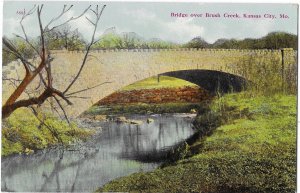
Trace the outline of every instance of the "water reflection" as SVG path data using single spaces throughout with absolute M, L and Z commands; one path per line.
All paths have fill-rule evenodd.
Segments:
M 144 121 L 142 125 L 119 124 L 114 122 L 96 123 L 103 128 L 103 132 L 92 139 L 81 147 L 62 152 L 58 150 L 47 150 L 41 151 L 29 156 L 20 155 L 2 159 L 1 187 L 2 191 L 27 191 L 44 192 L 48 191 L 59 192 L 78 192 L 80 191 L 91 192 L 109 181 L 118 177 L 128 175 L 135 172 L 142 171 L 148 171 L 157 167 L 160 163 L 148 163 L 139 161 L 143 156 L 155 153 L 160 153 L 192 135 L 191 123 L 192 119 L 185 117 L 173 115 L 159 115 L 150 117 L 155 120 L 150 123 L 146 123 L 147 116 L 135 116 L 130 118 Z

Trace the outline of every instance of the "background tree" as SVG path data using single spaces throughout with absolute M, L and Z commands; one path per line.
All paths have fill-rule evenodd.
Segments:
M 17 38 L 13 38 L 11 41 L 16 48 L 18 48 L 19 52 L 22 53 L 22 54 L 25 59 L 29 59 L 33 57 L 35 54 L 34 52 L 28 44 L 22 39 L 15 37 Z M 6 50 L 4 46 L 2 49 L 2 53 L 3 61 L 2 59 L 3 65 L 6 65 L 12 61 L 19 59 L 12 53 Z M 35 41 L 33 40 L 28 40 L 32 43 L 30 44 L 35 44 Z
M 76 17 L 70 17 L 59 25 L 53 26 L 53 23 L 60 19 L 63 16 L 72 9 L 73 5 L 68 6 L 64 5 L 62 11 L 58 16 L 51 19 L 50 22 L 44 25 L 41 19 L 43 8 L 43 4 L 41 5 L 35 6 L 22 17 L 20 23 L 22 31 L 22 35 L 16 35 L 16 37 L 21 39 L 33 50 L 34 54 L 38 56 L 37 62 L 33 62 L 26 57 L 14 43 L 14 42 L 5 37 L 2 38 L 5 52 L 7 52 L 13 55 L 21 62 L 26 72 L 25 76 L 20 82 L 2 107 L 2 118 L 6 118 L 17 109 L 21 107 L 29 107 L 35 105 L 40 105 L 50 98 L 53 98 L 66 116 L 65 112 L 61 103 L 61 100 L 65 101 L 68 105 L 72 105 L 72 103 L 67 96 L 70 89 L 77 80 L 81 73 L 86 63 L 92 45 L 95 44 L 95 33 L 97 29 L 98 23 L 105 7 L 105 5 L 100 9 L 98 5 L 93 9 L 89 6 L 79 15 Z M 87 45 L 83 60 L 81 65 L 74 77 L 64 90 L 59 90 L 53 87 L 53 79 L 51 67 L 51 63 L 53 59 L 50 52 L 48 42 L 46 39 L 47 35 L 56 29 L 64 25 L 85 15 L 89 11 L 96 15 L 93 21 L 87 17 L 86 18 L 93 26 L 93 31 L 91 39 Z M 23 19 L 35 13 L 36 13 L 38 20 L 40 34 L 38 44 L 36 45 L 31 42 L 23 25 Z M 26 92 L 29 84 L 35 79 L 39 79 L 38 81 L 41 85 L 33 97 L 29 96 L 28 98 L 18 100 L 22 93 Z
M 68 23 L 58 27 L 47 34 L 46 39 L 48 43 L 48 48 L 51 49 L 61 49 L 63 48 L 67 50 L 80 50 L 84 49 L 85 45 L 85 43 L 82 36 L 79 32 L 78 29 L 72 30 L 71 26 Z
M 184 47 L 193 48 L 207 48 L 211 46 L 202 38 L 200 37 L 196 37 L 194 38 L 185 45 L 184 46 Z

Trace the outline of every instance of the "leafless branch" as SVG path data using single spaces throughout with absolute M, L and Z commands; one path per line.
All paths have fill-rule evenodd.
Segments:
M 3 37 L 3 39 L 2 37 L 3 43 L 10 51 L 12 53 L 19 59 L 20 59 L 26 71 L 26 73 L 30 74 L 31 72 L 30 68 L 29 67 L 29 66 L 31 63 L 27 61 L 15 47 L 7 38 Z
M 63 145 L 63 142 L 57 131 L 54 129 L 49 125 L 45 123 L 45 121 L 46 117 L 44 116 L 43 115 L 43 120 L 38 116 L 39 114 L 35 108 L 34 107 L 30 107 L 30 108 L 35 116 L 37 118 L 41 125 L 43 125 L 51 132 L 52 136 L 58 140 L 61 145 Z
M 45 33 L 48 32 L 49 32 L 55 29 L 68 23 L 73 20 L 75 20 L 81 17 L 90 9 L 91 5 L 89 7 L 83 11 L 80 15 L 76 17 L 72 17 L 67 20 L 64 22 L 58 25 L 51 28 L 52 29 L 46 29 L 45 27 Z M 48 25 L 47 27 L 49 27 Z
M 40 81 L 42 82 L 45 87 L 47 87 L 46 81 L 45 80 L 42 74 L 42 72 L 39 72 Z M 36 71 L 37 68 L 33 65 L 32 64 L 30 65 L 33 69 L 34 70 Z
M 94 44 L 98 43 L 101 39 L 100 37 L 99 39 L 94 41 L 93 44 Z
M 43 4 L 32 9 L 22 18 L 21 23 L 22 30 L 25 37 L 19 36 L 19 37 L 24 39 L 33 49 L 34 47 L 28 39 L 26 32 L 22 23 L 23 19 L 27 16 L 32 14 L 37 9 L 37 13 L 40 35 L 40 41 L 41 49 L 39 55 L 41 60 L 38 65 L 34 65 L 25 59 L 22 55 L 13 44 L 13 43 L 4 37 L 3 38 L 3 44 L 6 46 L 4 50 L 12 54 L 20 59 L 26 71 L 25 76 L 21 81 L 19 77 L 18 79 L 20 83 L 17 86 L 16 81 L 10 80 L 16 87 L 16 88 L 5 103 L 2 108 L 2 118 L 6 118 L 15 110 L 21 107 L 31 107 L 34 105 L 40 106 L 42 104 L 50 98 L 53 97 L 63 112 L 69 124 L 69 121 L 66 113 L 62 104 L 59 100 L 59 97 L 65 101 L 69 105 L 73 105 L 69 98 L 86 98 L 79 96 L 74 96 L 74 94 L 80 93 L 96 87 L 110 82 L 102 83 L 98 85 L 77 91 L 67 94 L 67 93 L 76 81 L 80 75 L 86 63 L 88 57 L 90 56 L 89 53 L 91 47 L 94 43 L 95 33 L 96 32 L 98 23 L 105 7 L 105 4 L 102 8 L 100 12 L 97 5 L 95 10 L 91 10 L 96 14 L 96 19 L 94 23 L 94 28 L 92 37 L 87 49 L 81 65 L 78 71 L 75 76 L 67 87 L 63 92 L 52 87 L 52 80 L 51 61 L 54 59 L 50 57 L 50 53 L 47 52 L 47 48 L 45 40 L 45 34 L 49 26 L 72 8 L 71 7 L 64 6 L 61 14 L 54 18 L 43 28 L 41 17 L 42 12 L 43 8 Z M 27 89 L 28 85 L 35 79 L 38 74 L 40 78 L 39 85 L 30 93 Z M 64 24 L 72 20 L 77 19 L 83 15 L 89 10 L 91 6 L 89 6 L 82 14 L 77 17 L 72 17 L 62 24 Z M 28 99 L 17 100 L 21 95 L 22 93 L 26 93 L 29 97 Z M 43 90 L 38 91 L 43 84 L 44 86 Z M 29 95 L 34 93 L 33 98 Z M 54 27 L 50 29 L 54 29 L 60 25 Z M 44 76 L 46 73 L 47 81 Z
M 55 108 L 55 104 L 54 106 L 51 101 L 47 100 L 47 101 L 50 105 L 52 110 L 53 109 L 61 119 L 63 118 L 56 107 Z
M 36 8 L 36 5 L 34 5 L 34 6 L 30 11 L 23 15 L 23 16 L 20 21 L 20 24 L 24 35 L 26 40 L 28 40 L 27 33 L 26 35 L 25 29 L 22 23 L 25 18 L 30 15 L 33 14 Z
M 45 43 L 44 36 L 44 32 L 41 20 L 41 13 L 43 8 L 43 4 L 40 6 L 38 6 L 37 11 L 38 18 L 40 31 L 41 41 L 42 50 L 40 56 L 41 54 L 41 58 L 44 63 L 45 60 L 45 54 L 46 56 L 45 49 Z
M 93 25 L 95 26 L 96 24 L 93 22 L 86 16 L 85 18 Z
M 84 89 L 77 91 L 67 94 L 66 95 L 66 96 L 70 96 L 74 94 L 76 94 L 87 91 L 88 90 L 92 89 L 97 87 L 108 83 L 113 83 L 111 82 L 107 82 L 109 81 L 105 82 L 104 82 L 94 86 L 86 88 L 87 89 Z
M 98 6 L 97 4 L 96 9 L 97 15 L 94 27 L 94 29 L 92 37 L 90 43 L 87 48 L 83 61 L 79 70 L 75 77 L 71 82 L 68 87 L 67 87 L 63 93 L 64 93 L 64 94 L 68 92 L 68 91 L 76 81 L 81 73 L 84 66 L 85 66 L 87 58 L 89 54 L 90 49 L 93 44 L 95 36 L 95 31 L 96 33 L 98 23 L 100 19 L 104 9 L 107 6 L 105 5 L 103 6 L 100 12 L 98 12 Z
M 60 97 L 64 100 L 65 100 L 68 105 L 72 105 L 73 103 L 67 98 L 66 97 L 62 92 L 56 89 L 52 88 L 52 92 L 53 94 L 51 95 L 55 96 L 56 95 Z
M 61 109 L 64 115 L 64 116 L 70 126 L 70 122 L 66 113 L 63 107 L 60 102 L 57 98 L 57 97 L 54 96 L 54 98 L 57 103 Z
M 25 35 L 25 38 L 20 35 L 16 34 L 14 34 L 16 37 L 21 39 L 25 41 L 39 56 L 40 54 L 36 47 L 35 48 L 29 40 L 28 41 L 27 35 Z M 24 34 L 26 34 L 25 32 L 24 30 Z
M 77 96 L 66 96 L 66 98 L 69 98 L 67 99 L 72 98 L 86 99 L 91 99 L 91 97 L 87 97 Z
M 23 80 L 12 78 L 2 78 L 3 81 L 10 81 L 21 82 Z
M 70 5 L 67 9 L 67 5 L 64 5 L 62 12 L 56 17 L 52 19 L 51 20 L 45 27 L 45 29 L 48 29 L 51 24 L 56 21 L 60 18 L 66 13 L 74 6 L 72 5 Z

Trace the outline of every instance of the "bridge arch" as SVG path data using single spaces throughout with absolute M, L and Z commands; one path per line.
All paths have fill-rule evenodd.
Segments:
M 68 106 L 65 109 L 70 116 L 74 117 L 79 115 L 102 98 L 131 83 L 160 74 L 166 73 L 172 76 L 184 76 L 176 71 L 197 70 L 202 73 L 203 77 L 209 77 L 211 73 L 215 73 L 215 79 L 200 80 L 202 87 L 215 92 L 216 85 L 222 88 L 224 92 L 228 92 L 233 89 L 233 91 L 238 91 L 242 88 L 244 84 L 235 84 L 241 79 L 237 76 L 243 76 L 243 70 L 241 67 L 243 62 L 255 58 L 256 66 L 260 65 L 261 59 L 278 61 L 278 66 L 281 67 L 283 63 L 287 63 L 295 60 L 295 55 L 293 50 L 287 50 L 286 53 L 279 50 L 248 50 L 226 49 L 139 49 L 129 50 L 126 49 L 122 50 L 95 50 L 91 51 L 90 56 L 78 80 L 68 92 L 75 92 L 79 90 L 83 90 L 106 82 L 111 82 L 89 90 L 84 93 L 77 94 L 78 98 L 70 98 L 74 105 Z M 78 71 L 84 56 L 84 52 L 73 52 L 58 50 L 51 51 L 51 55 L 54 59 L 52 63 L 53 79 L 53 86 L 60 90 L 64 90 L 66 86 Z M 19 66 L 19 76 L 22 77 L 25 73 L 23 67 Z M 8 88 L 3 84 L 3 90 L 8 91 L 7 96 L 13 88 Z M 3 71 L 9 70 L 12 66 L 7 65 Z M 225 85 L 234 85 L 235 87 L 231 87 Z M 82 96 L 89 99 L 81 99 Z M 3 100 L 7 100 L 4 95 Z M 11 64 L 15 67 L 17 65 Z
M 239 92 L 245 89 L 246 89 L 248 81 L 244 78 L 240 76 L 224 72 L 213 70 L 201 70 L 198 69 L 194 70 L 187 70 L 175 71 L 167 72 L 160 75 L 162 75 L 169 76 L 182 79 L 195 84 L 199 86 L 212 94 L 214 94 L 217 92 L 224 93 L 235 92 Z
M 246 88 L 247 80 L 239 76 L 218 71 L 208 70 L 183 70 L 181 71 L 174 71 L 168 72 L 147 78 L 126 86 L 107 96 L 96 102 L 95 106 L 103 106 L 131 104 L 143 103 L 148 104 L 175 103 L 197 103 L 211 99 L 211 97 L 217 94 L 221 94 L 231 92 L 240 92 Z

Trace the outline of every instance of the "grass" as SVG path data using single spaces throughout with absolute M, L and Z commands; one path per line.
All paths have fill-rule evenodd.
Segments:
M 180 79 L 167 76 L 160 76 L 159 79 L 160 80 L 158 83 L 158 79 L 157 76 L 154 76 L 134 83 L 127 86 L 121 89 L 123 90 L 120 91 L 140 90 L 143 89 L 151 89 L 170 88 L 176 88 L 188 86 L 193 87 L 198 87 L 197 85 L 187 81 Z
M 214 101 L 211 105 L 210 117 L 205 114 L 201 115 L 195 120 L 195 125 L 200 131 L 207 127 L 215 130 L 207 136 L 198 140 L 188 148 L 190 152 L 189 155 L 181 159 L 176 162 L 147 173 L 139 172 L 126 177 L 122 177 L 112 181 L 97 191 L 118 191 L 141 192 L 249 192 L 295 192 L 296 188 L 296 95 L 275 95 L 270 97 L 258 96 L 252 96 L 245 93 L 226 95 Z M 212 117 L 217 117 L 215 125 L 204 124 Z
M 92 131 L 79 128 L 73 123 L 71 123 L 71 126 L 67 123 L 55 117 L 48 116 L 45 120 L 47 127 L 43 124 L 40 124 L 40 121 L 32 114 L 30 110 L 25 108 L 22 108 L 15 111 L 10 117 L 3 121 L 2 132 L 2 151 L 1 156 L 7 156 L 12 154 L 33 152 L 33 150 L 43 149 L 49 147 L 59 144 L 67 145 L 72 143 L 78 140 L 84 140 L 88 138 L 92 133 Z

